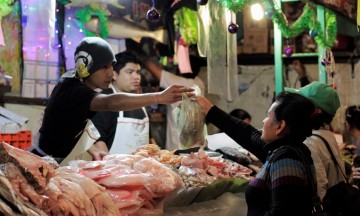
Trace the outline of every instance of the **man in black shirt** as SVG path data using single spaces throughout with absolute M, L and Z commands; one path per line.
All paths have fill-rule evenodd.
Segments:
M 76 70 L 69 76 L 63 77 L 53 90 L 44 113 L 42 125 L 39 131 L 40 133 L 39 143 L 34 148 L 32 152 L 41 156 L 50 155 L 61 161 L 77 146 L 79 140 L 85 129 L 88 119 L 90 119 L 95 115 L 97 111 L 110 111 L 131 110 L 156 103 L 167 104 L 182 100 L 182 92 L 187 92 L 189 96 L 193 96 L 192 89 L 181 86 L 172 86 L 162 92 L 143 94 L 120 93 L 105 95 L 94 90 L 99 89 L 106 89 L 110 86 L 113 76 L 113 65 L 116 61 L 111 47 L 106 41 L 98 37 L 85 37 L 80 42 L 76 48 L 74 55 Z M 92 145 L 88 152 L 94 160 L 99 160 L 108 153 L 96 145 Z

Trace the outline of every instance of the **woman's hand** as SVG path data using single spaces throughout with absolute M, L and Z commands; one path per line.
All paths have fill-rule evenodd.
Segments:
M 185 93 L 186 93 L 188 97 L 192 97 L 195 96 L 195 93 L 193 93 L 194 89 L 182 86 L 177 85 L 173 85 L 169 87 L 155 96 L 155 102 L 161 104 L 170 104 L 181 100 L 182 98 L 182 94 Z
M 210 109 L 214 106 L 209 100 L 202 96 L 197 96 L 196 99 L 200 106 L 201 106 L 202 110 L 202 111 L 204 114 L 206 116 Z

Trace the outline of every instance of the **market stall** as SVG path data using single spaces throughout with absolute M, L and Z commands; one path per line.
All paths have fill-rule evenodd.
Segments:
M 0 146 L 1 164 L 1 205 L 0 212 L 6 215 L 140 215 L 161 215 L 167 212 L 177 216 L 191 210 L 214 215 L 220 211 L 228 211 L 230 215 L 235 215 L 234 209 L 236 205 L 236 216 L 240 212 L 246 212 L 246 206 L 243 199 L 242 192 L 251 178 L 252 170 L 234 162 L 217 157 L 210 157 L 203 151 L 196 152 L 185 155 L 176 155 L 172 152 L 161 150 L 158 146 L 150 144 L 140 148 L 129 155 L 108 155 L 101 161 L 91 161 L 75 160 L 70 162 L 69 166 L 60 167 L 53 159 L 48 157 L 42 158 L 2 142 Z M 212 201 L 218 204 L 216 207 L 208 208 Z M 237 202 L 242 200 L 242 206 Z M 190 209 L 184 208 L 193 205 Z
M 307 3 L 298 21 L 290 24 L 281 9 L 281 1 L 262 1 L 268 21 L 274 22 L 273 38 L 274 68 L 252 69 L 237 65 L 240 43 L 236 40 L 240 30 L 235 14 L 243 12 L 244 8 L 250 6 L 250 1 L 215 0 L 191 2 L 190 10 L 183 5 L 175 10 L 169 2 L 162 4 L 157 1 L 61 1 L 46 1 L 18 1 L 8 1 L 6 14 L 0 12 L 0 19 L 13 10 L 12 16 L 7 18 L 6 27 L 23 28 L 24 32 L 23 48 L 18 38 L 20 30 L 13 33 L 4 32 L 8 44 L 12 44 L 11 49 L 0 52 L 1 64 L 12 77 L 12 90 L 9 83 L 0 85 L 0 103 L 6 102 L 3 90 L 17 92 L 20 98 L 39 98 L 48 99 L 57 81 L 64 72 L 73 68 L 74 42 L 85 36 L 99 36 L 107 39 L 116 52 L 124 50 L 126 46 L 126 39 L 133 38 L 153 57 L 158 58 L 164 67 L 186 66 L 188 62 L 179 57 L 194 52 L 207 61 L 202 66 L 207 68 L 207 95 L 223 98 L 228 106 L 240 96 L 257 99 L 250 108 L 262 118 L 267 111 L 262 107 L 271 103 L 273 92 L 278 93 L 283 90 L 283 58 L 315 57 L 320 81 L 330 83 L 336 88 L 335 60 L 331 50 L 336 41 L 336 16 L 324 2 Z M 7 215 L 187 215 L 247 215 L 247 208 L 244 196 L 246 186 L 262 167 L 259 160 L 227 136 L 207 138 L 204 115 L 199 111 L 194 113 L 186 112 L 193 118 L 202 119 L 192 130 L 179 130 L 183 137 L 179 146 L 183 151 L 169 151 L 152 144 L 143 146 L 129 154 L 109 154 L 99 161 L 81 160 L 76 154 L 60 166 L 52 157 L 40 157 L 4 142 L 0 142 L 0 213 Z M 286 42 L 304 31 L 309 31 L 310 37 L 319 45 L 310 53 L 294 53 L 294 49 Z M 261 35 L 264 51 L 254 44 L 244 52 L 267 52 L 268 30 L 264 25 L 254 27 L 244 21 L 248 28 L 244 38 L 251 40 L 254 35 Z M 239 74 L 253 70 L 257 73 L 253 78 L 249 76 L 244 84 L 239 86 Z M 151 109 L 152 121 L 158 116 L 159 121 L 165 121 L 156 103 Z M 258 86 L 250 86 L 266 73 L 271 74 Z M 50 12 L 44 14 L 43 19 L 29 19 L 34 15 L 40 13 L 42 9 Z M 144 90 L 153 91 L 154 87 L 150 77 Z M 188 127 L 192 119 L 183 119 L 183 126 Z M 200 140 L 195 140 L 194 133 L 200 133 Z M 4 45 L 2 34 L 0 30 L 0 45 Z M 185 0 L 173 3 L 186 4 Z M 274 85 L 268 85 L 274 77 Z M 251 88 L 255 93 L 248 96 Z M 168 25 L 160 23 L 163 18 Z M 126 15 L 132 15 L 132 20 Z M 37 24 L 43 24 L 37 29 Z

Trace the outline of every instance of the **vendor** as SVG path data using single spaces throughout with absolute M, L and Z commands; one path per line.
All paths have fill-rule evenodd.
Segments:
M 131 110 L 156 103 L 164 104 L 168 104 L 176 102 L 182 99 L 182 93 L 188 93 L 189 96 L 194 96 L 193 89 L 181 86 L 173 85 L 161 92 L 156 93 L 140 94 L 120 93 L 105 95 L 94 90 L 99 89 L 105 90 L 110 86 L 113 76 L 113 65 L 116 61 L 113 51 L 108 43 L 104 40 L 98 37 L 84 37 L 77 46 L 74 55 L 76 69 L 73 73 L 67 72 L 55 87 L 52 93 L 45 110 L 42 125 L 39 131 L 40 135 L 39 142 L 32 151 L 32 152 L 41 156 L 49 155 L 60 161 L 67 157 L 74 147 L 83 143 L 77 143 L 82 135 L 87 135 L 83 133 L 89 119 L 93 117 L 97 111 L 110 111 Z M 96 145 L 92 145 L 88 151 L 94 160 L 99 160 L 108 153 Z
M 98 112 L 92 119 L 101 136 L 95 144 L 103 145 L 106 150 L 109 149 L 112 154 L 118 154 L 131 153 L 139 147 L 150 143 L 149 128 L 150 127 L 149 120 L 145 107 L 140 108 L 128 111 L 110 112 Z M 131 93 L 136 93 L 140 91 L 141 73 L 140 63 L 134 54 L 126 51 L 115 55 L 116 61 L 113 67 L 114 71 L 114 76 L 109 89 L 102 91 L 105 94 L 111 94 L 120 92 Z

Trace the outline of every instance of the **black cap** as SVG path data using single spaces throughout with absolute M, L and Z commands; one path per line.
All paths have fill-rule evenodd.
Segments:
M 115 56 L 112 49 L 108 43 L 103 39 L 99 37 L 84 37 L 80 42 L 76 48 L 74 55 L 75 65 L 77 74 L 81 78 L 85 78 L 99 69 L 109 64 L 114 64 L 116 61 Z

